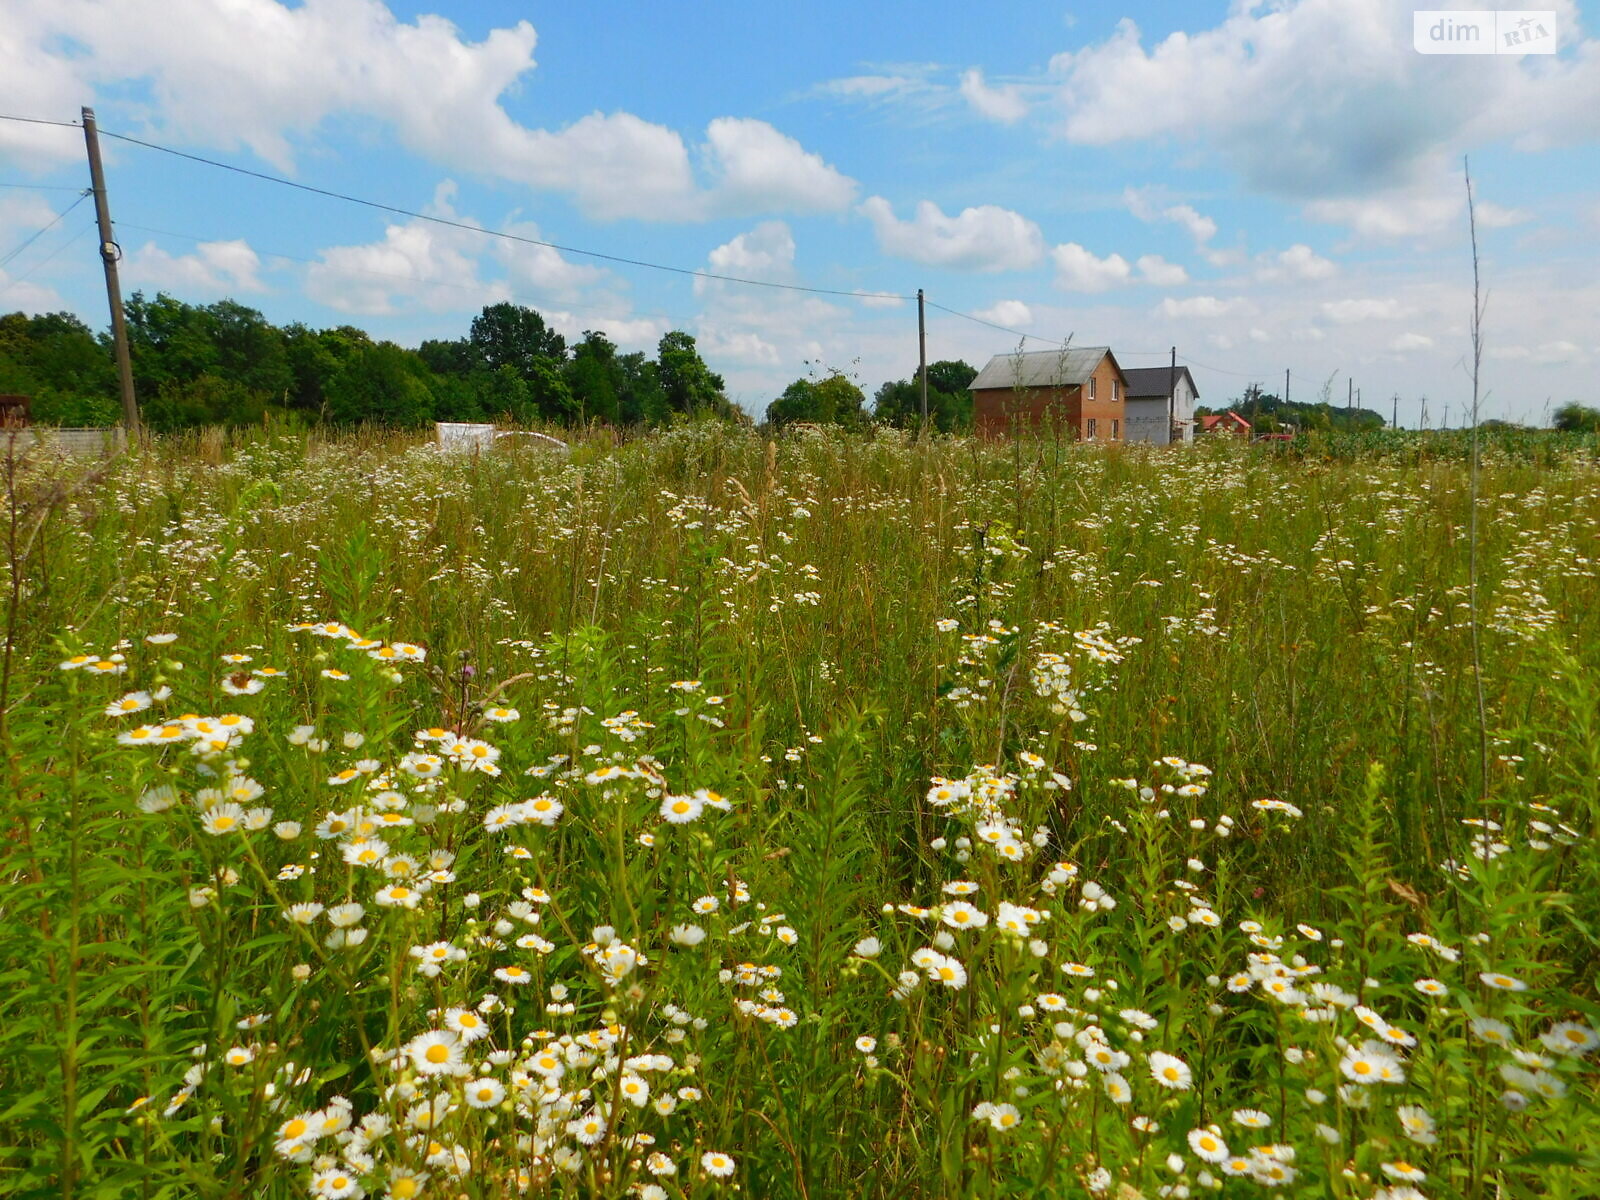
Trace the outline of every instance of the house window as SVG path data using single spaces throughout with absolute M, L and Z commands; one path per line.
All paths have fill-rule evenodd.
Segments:
M 1111 436 L 1113 441 L 1120 440 L 1120 419 L 1112 418 L 1112 428 Z
M 1114 378 L 1112 381 L 1112 400 L 1117 402 L 1121 397 L 1119 381 Z
M 1085 437 L 1089 440 L 1094 440 L 1097 436 L 1097 422 L 1095 418 L 1087 418 L 1085 426 Z
M 1087 385 L 1087 398 L 1091 401 L 1096 400 L 1096 380 L 1094 376 L 1090 376 Z

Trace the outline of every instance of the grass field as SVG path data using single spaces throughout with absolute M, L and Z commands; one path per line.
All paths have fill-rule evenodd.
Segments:
M 0 1195 L 127 1197 L 456 1196 L 1043 1197 L 1072 1196 L 1591 1197 L 1600 1193 L 1600 847 L 1600 464 L 1593 446 L 1531 438 L 1485 452 L 1475 505 L 1462 441 L 1398 436 L 1283 453 L 1219 444 L 1179 452 L 803 432 L 778 441 L 711 424 L 630 441 L 450 458 L 408 437 L 215 436 L 167 442 L 115 464 L 6 465 L 0 950 Z

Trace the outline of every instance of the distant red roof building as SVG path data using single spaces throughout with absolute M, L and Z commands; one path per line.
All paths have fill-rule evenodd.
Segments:
M 1198 418 L 1202 433 L 1226 433 L 1249 438 L 1252 432 L 1250 422 L 1234 411 L 1230 410 L 1223 414 L 1214 414 L 1202 416 Z

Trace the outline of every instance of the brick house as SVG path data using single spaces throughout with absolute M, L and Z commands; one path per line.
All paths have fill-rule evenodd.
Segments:
M 1125 436 L 1127 377 L 1108 347 L 1075 348 L 994 356 L 969 386 L 974 401 L 974 428 L 985 436 L 1002 436 L 1012 432 L 1061 430 L 1077 441 L 1123 441 Z

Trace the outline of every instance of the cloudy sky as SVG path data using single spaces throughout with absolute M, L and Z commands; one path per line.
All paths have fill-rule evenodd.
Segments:
M 1069 5 L 993 0 L 981 11 L 904 0 L 776 6 L 719 0 L 513 4 L 490 0 L 6 0 L 0 9 L 0 114 L 69 122 L 91 104 L 103 129 L 468 226 L 460 229 L 340 202 L 115 140 L 103 143 L 126 289 L 249 303 L 277 322 L 352 323 L 405 344 L 462 333 L 479 307 L 505 298 L 536 307 L 567 334 L 602 328 L 627 348 L 649 348 L 669 328 L 690 330 L 737 400 L 755 412 L 807 370 L 843 369 L 870 392 L 916 364 L 916 289 L 930 299 L 928 356 L 982 362 L 1031 338 L 1113 347 L 1126 367 L 1162 364 L 1175 344 L 1209 404 L 1235 398 L 1252 379 L 1306 400 L 1355 382 L 1368 406 L 1459 422 L 1467 400 L 1471 269 L 1461 163 L 1470 154 L 1487 297 L 1486 415 L 1538 421 L 1565 400 L 1600 401 L 1600 42 L 1577 3 L 1558 5 L 1556 56 L 1420 56 L 1412 47 L 1412 6 L 1377 0 Z M 76 199 L 88 176 L 78 129 L 0 121 L 0 311 L 69 309 L 103 327 L 106 310 L 88 201 L 14 252 Z M 577 250 L 836 293 L 762 289 L 588 257 Z M 493 236 L 494 231 L 573 248 L 564 252 Z

